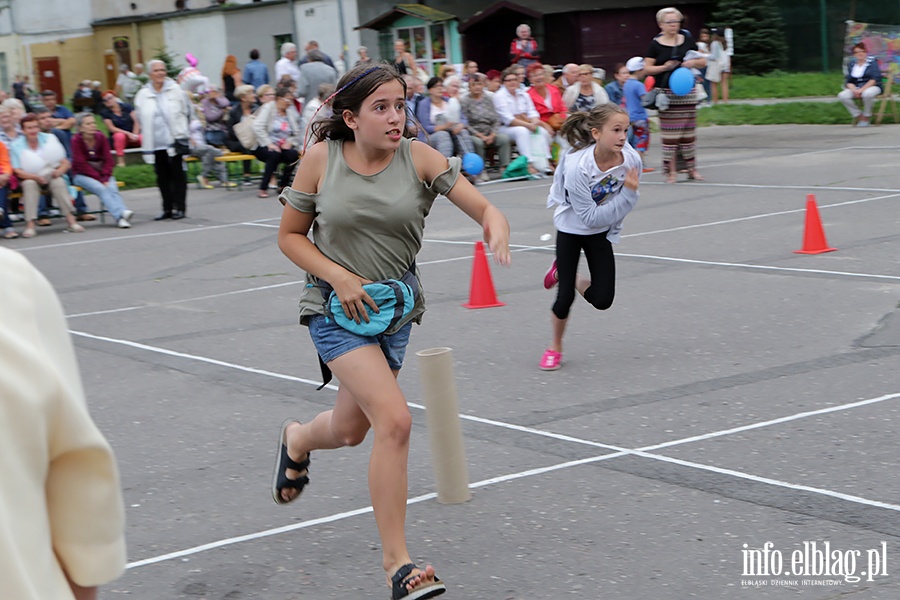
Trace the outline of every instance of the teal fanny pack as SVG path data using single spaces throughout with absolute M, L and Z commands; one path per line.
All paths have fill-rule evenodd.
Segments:
M 363 336 L 373 336 L 381 334 L 393 327 L 411 312 L 415 302 L 413 288 L 402 280 L 389 279 L 366 284 L 362 286 L 378 307 L 379 312 L 375 312 L 368 304 L 364 304 L 370 321 L 362 319 L 358 322 L 346 315 L 339 299 L 334 291 L 329 294 L 325 304 L 325 313 L 326 317 L 334 320 L 337 324 L 351 332 Z
M 362 286 L 379 308 L 377 314 L 367 303 L 365 306 L 369 319 L 368 323 L 362 318 L 359 323 L 346 315 L 339 299 L 330 284 L 319 279 L 319 286 L 322 290 L 324 300 L 324 311 L 326 318 L 334 320 L 337 324 L 351 332 L 363 336 L 373 336 L 381 334 L 393 328 L 412 311 L 418 291 L 418 282 L 415 275 L 415 260 L 407 271 L 398 279 L 379 280 Z

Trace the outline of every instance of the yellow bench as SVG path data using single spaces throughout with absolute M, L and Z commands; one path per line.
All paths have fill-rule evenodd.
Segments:
M 246 161 L 257 161 L 256 157 L 250 154 L 247 154 L 228 151 L 214 159 L 217 162 L 225 164 L 229 182 L 237 184 L 231 189 L 238 190 L 244 180 L 242 169 L 234 169 L 232 165 Z M 189 155 L 182 158 L 187 165 L 189 179 L 195 182 L 199 172 L 199 168 L 192 168 L 192 166 L 201 162 L 197 157 Z

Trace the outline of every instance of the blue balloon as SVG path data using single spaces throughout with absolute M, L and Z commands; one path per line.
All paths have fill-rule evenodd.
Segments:
M 478 176 L 482 171 L 484 167 L 484 161 L 477 153 L 468 152 L 462 158 L 462 167 L 465 172 L 473 176 Z
M 686 95 L 690 93 L 694 86 L 694 76 L 691 70 L 685 67 L 679 67 L 671 73 L 669 80 L 669 87 L 675 95 Z

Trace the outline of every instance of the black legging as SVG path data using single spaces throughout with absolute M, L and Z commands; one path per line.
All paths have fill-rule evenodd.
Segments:
M 277 169 L 278 165 L 284 163 L 285 165 L 280 180 L 280 187 L 286 187 L 290 185 L 290 180 L 293 170 L 293 166 L 299 157 L 298 151 L 292 148 L 288 149 L 283 149 L 279 152 L 270 151 L 267 147 L 261 146 L 255 150 L 255 156 L 261 161 L 265 163 L 265 170 L 259 186 L 259 190 L 266 190 L 270 179 Z
M 170 156 L 166 150 L 159 150 L 154 152 L 155 160 L 154 166 L 157 179 L 157 184 L 162 196 L 163 212 L 170 213 L 174 210 L 186 212 L 187 177 L 181 155 Z
M 591 284 L 584 293 L 584 297 L 591 305 L 600 310 L 606 310 L 612 305 L 615 293 L 615 262 L 611 244 L 607 238 L 607 232 L 590 235 L 581 235 L 558 232 L 556 242 L 556 262 L 558 279 L 557 296 L 552 309 L 555 316 L 562 320 L 567 318 L 576 294 L 575 283 L 580 254 L 583 249 L 589 268 Z

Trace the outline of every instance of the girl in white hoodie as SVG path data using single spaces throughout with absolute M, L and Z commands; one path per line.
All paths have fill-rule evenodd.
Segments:
M 564 123 L 559 133 L 572 145 L 572 150 L 561 157 L 548 198 L 548 208 L 555 207 L 554 224 L 557 230 L 556 258 L 544 278 L 544 286 L 548 289 L 558 285 L 557 296 L 552 308 L 552 340 L 539 363 L 542 370 L 560 369 L 562 357 L 562 341 L 576 291 L 598 310 L 606 310 L 612 305 L 615 289 L 615 266 L 611 243 L 618 243 L 624 217 L 632 210 L 637 201 L 642 162 L 638 153 L 627 142 L 629 119 L 627 111 L 608 102 L 595 107 L 588 112 L 574 112 Z M 577 270 L 582 250 L 587 260 L 590 278 L 578 275 Z

